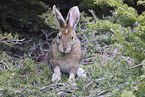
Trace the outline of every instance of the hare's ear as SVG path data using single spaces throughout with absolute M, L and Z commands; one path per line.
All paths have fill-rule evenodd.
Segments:
M 69 11 L 67 15 L 66 22 L 69 26 L 70 27 L 74 29 L 75 29 L 75 27 L 79 21 L 80 17 L 80 13 L 78 8 L 79 7 L 75 6 L 73 7 L 69 10 Z
M 58 24 L 59 28 L 62 28 L 65 24 L 64 18 L 63 18 L 61 14 L 58 10 L 54 4 L 53 9 L 53 13 L 55 14 Z

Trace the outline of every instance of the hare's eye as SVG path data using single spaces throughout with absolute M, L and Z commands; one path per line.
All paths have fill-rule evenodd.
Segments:
M 73 35 L 72 37 L 72 41 L 74 39 Z

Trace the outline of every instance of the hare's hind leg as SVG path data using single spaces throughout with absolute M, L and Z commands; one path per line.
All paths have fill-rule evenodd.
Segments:
M 52 76 L 52 82 L 57 81 L 59 81 L 61 79 L 61 75 L 60 68 L 61 67 L 57 66 L 54 68 L 54 72 Z
M 77 73 L 78 78 L 79 77 L 86 78 L 87 76 L 85 70 L 81 69 L 83 68 L 78 68 Z

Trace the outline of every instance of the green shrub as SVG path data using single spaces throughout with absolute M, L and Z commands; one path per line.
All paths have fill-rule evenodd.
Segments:
M 0 33 L 0 48 L 1 46 L 0 51 L 1 49 L 0 53 L 2 53 L 3 49 L 4 51 L 9 50 L 7 49 L 14 45 L 21 45 L 22 43 L 25 39 L 26 38 L 20 39 L 18 35 L 19 34 L 15 34 L 13 36 L 11 33 L 7 33 L 7 32 L 4 33 L 0 31 L 1 35 Z
M 49 66 L 43 63 L 37 64 L 35 64 L 33 60 L 29 58 L 25 58 L 20 60 L 13 60 L 11 57 L 4 53 L 2 53 L 0 57 L 0 69 L 1 67 L 0 74 L 1 74 L 0 79 L 1 83 L 0 84 L 0 95 L 3 96 L 16 96 L 20 95 L 22 96 L 39 95 L 39 94 L 41 90 L 41 85 L 44 85 L 50 83 L 49 78 L 52 73 L 50 71 Z M 39 84 L 39 88 L 38 86 Z
M 98 3 L 96 4 L 101 4 L 105 2 L 106 2 L 108 6 L 114 7 L 116 8 L 113 13 L 113 15 L 115 17 L 111 17 L 115 19 L 112 23 L 111 20 L 108 24 L 108 21 L 104 20 L 104 27 L 102 27 L 103 23 L 100 27 L 97 28 L 102 28 L 106 30 L 106 31 L 110 30 L 110 32 L 113 32 L 112 37 L 113 35 L 112 39 L 117 40 L 117 43 L 122 45 L 122 49 L 125 53 L 126 55 L 130 55 L 131 57 L 135 59 L 136 63 L 140 63 L 145 57 L 144 51 L 145 47 L 144 41 L 145 41 L 144 35 L 145 31 L 144 24 L 144 12 L 140 15 L 138 15 L 135 9 L 125 4 L 123 4 L 122 0 L 116 0 L 108 1 L 104 0 L 98 1 L 100 0 L 94 0 Z M 97 25 L 98 24 L 92 23 L 93 27 Z M 132 27 L 125 27 L 123 26 L 128 26 L 130 25 Z M 110 26 L 107 28 L 105 27 Z M 96 22 L 98 22 L 97 20 Z M 134 25 L 136 26 L 133 26 Z

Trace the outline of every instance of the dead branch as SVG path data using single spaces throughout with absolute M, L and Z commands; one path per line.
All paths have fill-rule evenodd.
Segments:
M 88 10 L 97 21 L 97 18 L 92 8 L 91 11 L 89 8 Z
M 131 67 L 129 68 L 131 69 L 141 66 L 143 64 L 139 64 Z

